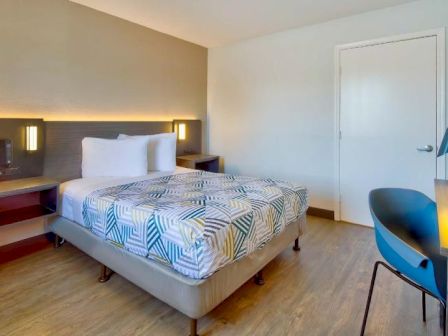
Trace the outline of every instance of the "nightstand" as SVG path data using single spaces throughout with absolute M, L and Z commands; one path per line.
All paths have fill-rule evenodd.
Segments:
M 53 180 L 45 177 L 36 177 L 32 178 L 27 178 L 8 181 L 0 182 L 0 226 L 16 223 L 35 218 L 50 216 L 56 214 L 58 203 L 58 194 L 59 182 Z
M 219 172 L 219 156 L 212 155 L 198 154 L 194 154 L 190 155 L 177 156 L 176 161 L 177 165 L 182 167 L 206 171 L 215 173 Z

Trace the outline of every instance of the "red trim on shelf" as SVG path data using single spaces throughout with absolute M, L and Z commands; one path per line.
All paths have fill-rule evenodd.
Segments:
M 37 205 L 32 205 L 18 209 L 14 209 L 6 211 L 0 212 L 0 226 L 11 224 L 26 220 L 48 215 L 54 213 L 52 210 L 46 208 L 39 204 L 35 204 Z
M 53 234 L 49 233 L 33 237 L 3 246 L 0 246 L 0 264 L 8 262 L 25 256 L 52 246 L 52 242 L 51 244 Z

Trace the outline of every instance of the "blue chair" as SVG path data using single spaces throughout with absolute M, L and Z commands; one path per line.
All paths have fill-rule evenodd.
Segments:
M 447 276 L 446 258 L 440 255 L 439 248 L 440 248 L 436 204 L 429 198 L 421 192 L 407 189 L 386 188 L 372 190 L 369 195 L 369 204 L 374 223 L 376 242 L 379 250 L 388 264 L 381 261 L 375 263 L 360 336 L 364 334 L 378 267 L 381 265 L 406 282 L 422 292 L 423 321 L 426 322 L 426 312 L 425 293 L 440 301 L 441 326 L 445 335 L 446 292 Z

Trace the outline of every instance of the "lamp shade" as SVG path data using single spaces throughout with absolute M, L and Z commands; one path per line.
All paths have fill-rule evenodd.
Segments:
M 437 155 L 437 157 L 439 157 L 448 153 L 448 128 L 445 132 L 444 136 L 440 145 Z

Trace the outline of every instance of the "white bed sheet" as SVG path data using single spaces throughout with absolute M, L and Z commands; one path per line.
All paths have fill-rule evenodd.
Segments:
M 82 208 L 85 198 L 91 193 L 97 190 L 119 185 L 157 178 L 165 176 L 187 173 L 196 171 L 192 169 L 180 167 L 176 167 L 175 172 L 149 172 L 147 176 L 131 177 L 94 177 L 75 179 L 61 184 L 60 189 L 60 201 L 61 205 L 60 215 L 79 224 L 84 225 L 84 222 L 82 214 Z

